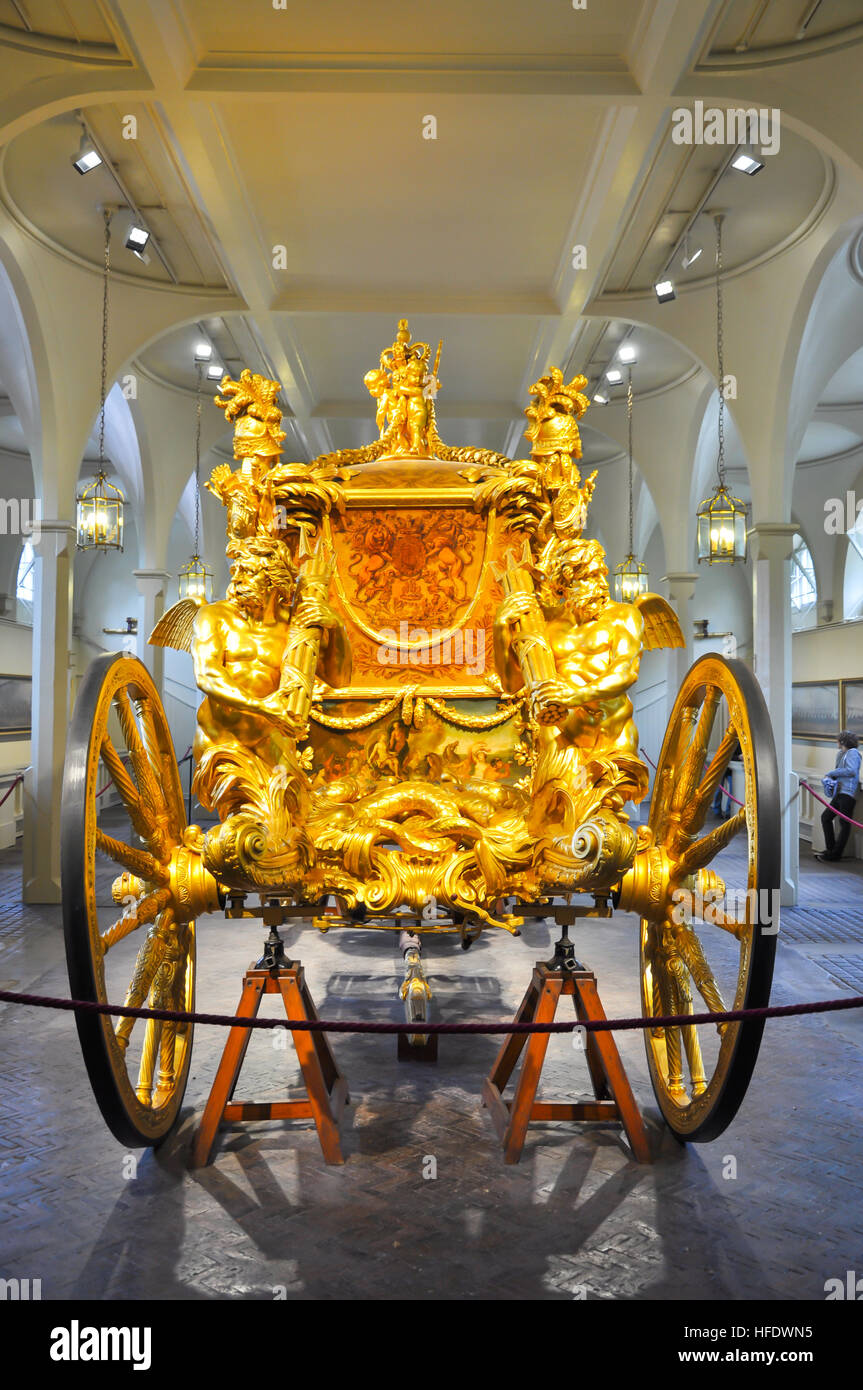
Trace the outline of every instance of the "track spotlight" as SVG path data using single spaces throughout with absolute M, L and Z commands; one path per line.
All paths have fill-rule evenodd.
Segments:
M 621 346 L 618 353 L 618 357 L 620 361 L 628 364 L 633 363 L 637 360 L 637 350 L 634 344 L 627 342 Z
M 655 283 L 654 290 L 659 303 L 667 302 L 676 298 L 676 293 L 673 282 L 669 279 L 663 279 Z
M 684 253 L 681 260 L 682 269 L 686 270 L 701 256 L 703 248 L 699 246 L 691 251 L 688 233 L 684 239 Z
M 204 341 L 199 341 L 195 348 L 194 357 L 196 362 L 209 362 L 213 353 L 213 349 L 211 345 Z
M 133 218 L 130 222 L 126 232 L 124 244 L 126 248 L 133 252 L 137 257 L 146 263 L 150 260 L 145 254 L 145 249 L 150 239 L 150 231 Z
M 622 372 L 615 368 L 612 368 L 606 371 L 606 379 L 614 385 L 622 380 Z
M 731 167 L 746 174 L 751 176 L 756 174 L 764 168 L 764 162 L 755 157 L 750 147 L 744 148 L 742 147 L 732 160 Z
M 81 137 L 77 154 L 71 159 L 75 168 L 82 175 L 90 171 L 102 163 L 101 157 L 85 131 Z

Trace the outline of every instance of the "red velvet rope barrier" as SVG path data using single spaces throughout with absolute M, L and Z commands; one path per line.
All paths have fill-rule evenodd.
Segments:
M 855 820 L 841 812 L 822 796 L 814 790 L 809 783 L 801 780 L 800 785 L 804 787 L 819 801 L 829 809 L 837 816 L 846 821 L 853 826 L 863 829 L 863 824 Z
M 744 803 L 735 797 L 735 796 L 722 785 L 721 790 L 722 794 L 739 806 L 744 806 Z M 658 771 L 657 766 L 643 748 L 640 751 L 654 769 L 654 771 Z
M 109 779 L 103 787 L 96 792 L 95 797 L 97 799 L 107 792 L 113 784 L 113 779 Z M 186 753 L 178 762 L 178 769 L 187 761 L 191 758 L 192 754 L 191 745 Z M 128 753 L 121 756 L 121 760 L 125 762 L 128 761 Z M 1 806 L 3 801 L 0 801 Z
M 816 799 L 833 812 L 837 816 L 857 828 L 863 829 L 863 823 L 857 821 L 841 812 L 822 796 L 807 782 L 801 779 L 800 785 L 808 790 Z M 738 800 L 733 794 L 723 787 L 721 793 L 740 806 L 745 804 Z M 656 772 L 657 766 L 642 747 L 641 752 Z
M 514 1021 L 487 1023 L 377 1022 L 363 1021 L 255 1018 L 162 1009 L 150 1009 L 65 999 L 0 990 L 0 1001 L 38 1007 L 98 1014 L 229 1027 L 238 1026 L 253 1028 L 286 1028 L 292 1031 L 316 1031 L 338 1033 L 409 1034 L 495 1034 L 572 1032 L 578 1029 L 589 1031 L 616 1031 L 785 1017 L 843 1010 L 863 1007 L 863 996 L 790 1005 L 726 1011 L 616 1019 L 519 1023 Z
M 0 808 L 10 796 L 19 783 L 23 783 L 24 779 L 23 775 L 19 774 L 18 773 L 0 800 Z

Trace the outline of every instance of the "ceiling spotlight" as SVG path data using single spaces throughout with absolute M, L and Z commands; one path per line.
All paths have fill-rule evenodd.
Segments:
M 672 300 L 676 298 L 676 293 L 673 282 L 669 279 L 663 279 L 655 282 L 654 289 L 658 302 L 662 303 Z
M 622 381 L 622 372 L 615 368 L 612 368 L 606 371 L 606 379 L 613 384 Z
M 703 248 L 697 246 L 692 252 L 690 249 L 689 237 L 687 233 L 684 239 L 684 253 L 681 262 L 682 269 L 686 270 L 701 256 Z
M 608 403 L 608 397 L 597 391 L 593 396 L 593 403 L 603 405 Z
M 219 379 L 223 376 L 224 369 L 219 363 L 212 363 L 208 366 L 207 373 L 207 377 L 210 379 Z
M 764 168 L 764 163 L 753 155 L 751 148 L 740 148 L 731 163 L 731 167 L 752 176 L 756 174 Z
M 196 345 L 194 355 L 196 362 L 204 362 L 209 361 L 213 353 L 213 348 L 209 343 L 202 341 Z
M 126 248 L 133 252 L 138 258 L 146 263 L 150 260 L 144 253 L 151 235 L 148 229 L 133 219 L 130 223 L 126 232 L 125 243 Z
M 618 355 L 619 360 L 625 363 L 634 363 L 637 359 L 637 350 L 634 344 L 627 342 L 622 345 L 619 350 Z
M 77 154 L 72 159 L 73 165 L 80 174 L 85 174 L 102 163 L 101 157 L 85 131 L 81 137 Z

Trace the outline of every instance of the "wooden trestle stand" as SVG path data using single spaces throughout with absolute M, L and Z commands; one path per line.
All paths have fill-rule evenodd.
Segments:
M 339 1071 L 325 1033 L 292 1029 L 292 1036 L 305 1085 L 306 1097 L 272 1102 L 236 1102 L 232 1098 L 253 1029 L 234 1024 L 230 1030 L 221 1060 L 192 1148 L 191 1167 L 207 1166 L 221 1123 L 258 1120 L 313 1118 L 326 1163 L 333 1165 L 344 1164 L 340 1143 L 338 1117 L 349 1100 L 346 1081 Z M 264 994 L 281 994 L 288 1019 L 317 1020 L 318 1016 L 306 984 L 301 963 L 287 960 L 279 934 L 272 930 L 262 960 L 250 966 L 244 975 L 242 995 L 236 1013 L 240 1018 L 256 1017 Z
M 536 1094 L 549 1040 L 549 1032 L 507 1034 L 483 1089 L 483 1098 L 503 1145 L 505 1163 L 514 1164 L 520 1161 L 528 1125 L 532 1121 L 620 1122 L 627 1136 L 636 1161 L 651 1163 L 649 1140 L 611 1031 L 585 1031 L 585 1054 L 595 1097 L 591 1102 L 536 1101 Z M 551 961 L 536 963 L 529 986 L 513 1022 L 553 1022 L 561 996 L 571 995 L 578 1021 L 605 1020 L 606 1016 L 597 992 L 595 975 L 575 959 L 564 921 L 564 934 Z M 503 1092 L 524 1049 L 525 1056 L 512 1101 L 504 1099 Z M 558 922 L 567 911 L 574 921 L 576 909 L 558 910 Z

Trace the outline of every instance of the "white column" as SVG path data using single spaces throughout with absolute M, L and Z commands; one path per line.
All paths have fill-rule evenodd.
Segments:
M 71 640 L 73 564 L 75 549 L 75 526 L 69 521 L 42 521 L 39 543 L 34 542 L 35 568 L 32 662 L 33 689 L 31 759 L 24 786 L 23 899 L 26 903 L 55 904 L 61 901 L 60 872 L 60 811 L 65 748 L 69 718 L 69 679 Z
M 142 569 L 133 571 L 142 599 L 138 631 L 139 635 L 138 650 L 140 657 L 152 676 L 159 693 L 163 694 L 164 653 L 162 648 L 148 645 L 149 636 L 156 624 L 164 613 L 167 588 L 172 579 L 171 574 L 163 570 L 151 569 Z
M 781 904 L 790 906 L 797 902 L 799 855 L 799 808 L 792 777 L 791 715 L 791 640 L 790 561 L 796 524 L 787 522 L 759 522 L 748 533 L 753 563 L 753 629 L 754 669 L 765 697 L 774 733 L 779 773 L 782 837 Z
M 668 583 L 668 599 L 677 613 L 686 644 L 684 648 L 670 649 L 667 653 L 668 712 L 670 714 L 684 676 L 692 663 L 692 620 L 690 604 L 693 598 L 698 577 L 698 572 L 674 572 L 663 575 L 662 582 Z

